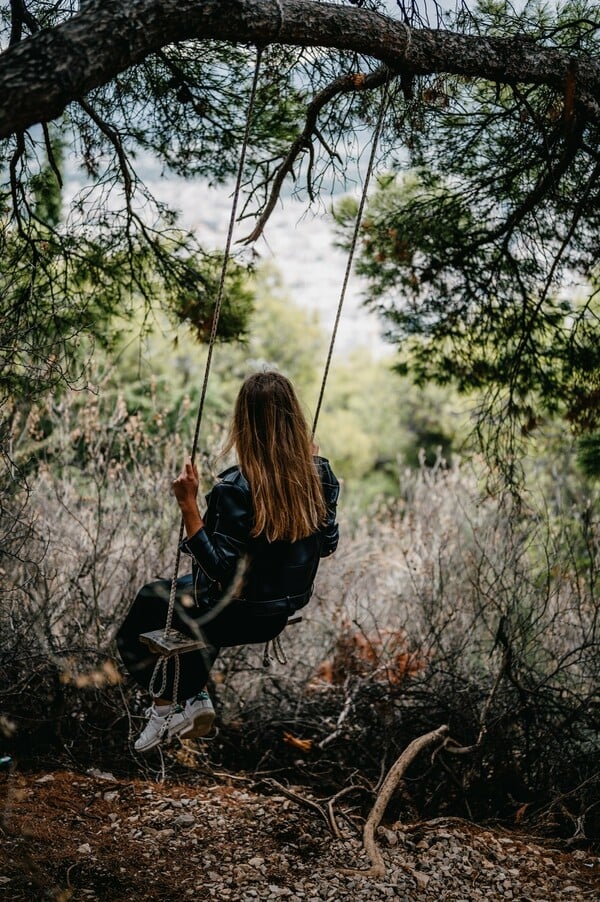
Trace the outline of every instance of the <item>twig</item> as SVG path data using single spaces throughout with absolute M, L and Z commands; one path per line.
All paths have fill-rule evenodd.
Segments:
M 357 789 L 364 789 L 364 787 L 351 785 L 344 788 L 329 799 L 327 803 L 327 808 L 329 817 L 330 827 L 336 838 L 341 839 L 342 837 L 336 819 L 333 806 L 335 802 Z
M 31 34 L 34 34 L 40 29 L 37 21 L 27 8 L 24 0 L 10 0 L 11 12 L 11 31 L 9 41 L 9 46 L 13 46 L 22 40 L 22 32 L 24 24 L 29 27 Z
M 133 183 L 129 162 L 120 137 L 117 131 L 98 115 L 86 100 L 80 98 L 78 102 L 81 107 L 93 121 L 102 133 L 106 136 L 113 146 L 117 156 L 122 176 L 126 201 L 129 209 L 129 203 L 132 195 Z
M 334 731 L 317 744 L 317 746 L 320 750 L 324 748 L 340 735 L 342 727 L 351 709 L 358 687 L 357 685 L 354 690 L 346 695 L 344 706 L 338 717 Z
M 57 164 L 52 145 L 49 130 L 46 123 L 42 123 L 42 127 L 48 162 L 56 177 L 59 188 L 63 189 L 63 182 L 61 174 Z
M 28 240 L 23 227 L 21 215 L 19 207 L 19 189 L 22 188 L 17 173 L 17 166 L 25 152 L 25 144 L 24 133 L 21 132 L 16 135 L 16 143 L 14 152 L 9 163 L 10 182 L 14 216 L 17 224 L 19 235 L 26 240 Z
M 261 235 L 276 204 L 283 184 L 288 174 L 293 171 L 293 166 L 299 154 L 312 146 L 312 136 L 317 133 L 317 122 L 320 111 L 337 95 L 376 88 L 383 84 L 388 76 L 388 67 L 382 66 L 367 76 L 357 73 L 339 77 L 317 94 L 308 106 L 304 128 L 292 144 L 286 156 L 275 174 L 271 193 L 254 229 L 247 237 L 240 240 L 245 244 L 254 243 Z M 322 138 L 318 136 L 322 143 Z
M 272 778 L 267 778 L 260 781 L 260 783 L 270 785 L 276 787 L 278 791 L 285 795 L 294 801 L 315 810 L 325 821 L 330 828 L 331 826 L 328 816 L 319 804 L 286 788 L 283 784 Z
M 503 676 L 507 673 L 510 665 L 511 652 L 510 645 L 505 644 L 501 665 L 496 676 L 494 683 L 489 693 L 481 713 L 479 721 L 480 725 L 480 729 L 476 742 L 468 746 L 460 746 L 452 740 L 448 738 L 443 745 L 443 749 L 453 754 L 466 754 L 471 753 L 480 747 L 487 732 L 487 718 L 490 708 L 498 689 Z M 499 627 L 498 637 L 501 633 L 501 627 Z

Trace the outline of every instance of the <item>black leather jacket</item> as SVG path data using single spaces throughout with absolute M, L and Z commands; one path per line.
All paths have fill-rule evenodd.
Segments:
M 252 537 L 253 517 L 251 490 L 247 480 L 236 465 L 220 474 L 220 480 L 206 497 L 207 505 L 203 528 L 182 543 L 182 550 L 193 557 L 194 564 L 194 582 L 203 586 L 206 603 L 212 604 L 227 591 L 236 576 L 240 559 L 245 556 L 245 567 L 241 589 L 235 591 L 236 597 L 241 597 L 263 614 L 287 609 L 289 614 L 308 603 L 320 559 L 333 553 L 338 545 L 339 532 L 336 516 L 339 484 L 326 458 L 315 457 L 322 483 L 328 516 L 323 527 L 311 536 L 295 542 L 285 541 L 270 542 L 262 536 Z

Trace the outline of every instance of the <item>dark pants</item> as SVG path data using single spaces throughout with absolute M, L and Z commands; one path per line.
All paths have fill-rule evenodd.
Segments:
M 216 605 L 212 610 L 207 606 L 199 607 L 191 603 L 193 590 L 191 576 L 185 576 L 179 579 L 172 627 L 188 635 L 203 639 L 204 645 L 202 649 L 180 654 L 179 700 L 192 697 L 205 687 L 210 671 L 222 647 L 268 642 L 285 628 L 288 616 L 288 611 L 271 611 L 266 605 L 254 604 L 234 598 L 219 611 Z M 145 689 L 149 688 L 157 659 L 139 639 L 140 633 L 165 628 L 168 605 L 170 581 L 160 580 L 144 586 L 137 595 L 116 637 L 119 653 L 128 672 Z M 167 683 L 162 695 L 170 700 L 173 695 L 174 658 L 169 658 L 167 666 Z

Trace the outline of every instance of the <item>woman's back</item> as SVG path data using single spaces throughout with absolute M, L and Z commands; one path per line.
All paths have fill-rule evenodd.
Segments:
M 285 539 L 293 541 L 309 536 L 324 524 L 327 514 L 321 478 L 313 456 L 312 441 L 305 417 L 291 382 L 284 375 L 274 372 L 254 373 L 245 380 L 237 397 L 226 450 L 235 448 L 240 470 L 248 481 L 252 497 L 253 522 L 252 531 L 253 536 L 264 535 L 270 541 Z
M 221 480 L 208 496 L 208 507 L 205 520 L 207 531 L 213 534 L 218 531 L 220 548 L 230 560 L 227 569 L 227 582 L 235 581 L 238 562 L 242 560 L 243 575 L 240 588 L 234 593 L 250 602 L 264 603 L 289 598 L 290 613 L 307 604 L 320 558 L 333 553 L 337 547 L 339 532 L 335 517 L 339 486 L 328 461 L 323 458 L 315 458 L 315 465 L 320 478 L 326 510 L 326 515 L 323 524 L 309 535 L 294 541 L 283 539 L 270 541 L 265 534 L 253 535 L 255 518 L 253 510 L 251 486 L 237 465 L 221 474 Z M 227 587 L 219 586 L 221 592 Z

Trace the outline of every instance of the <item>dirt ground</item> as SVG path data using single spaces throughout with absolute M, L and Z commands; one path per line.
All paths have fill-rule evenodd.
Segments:
M 367 867 L 358 831 L 348 828 L 342 811 L 337 811 L 338 838 L 303 790 L 280 787 L 262 792 L 238 775 L 219 775 L 218 782 L 205 777 L 185 783 L 117 779 L 110 774 L 59 771 L 47 773 L 3 773 L 0 778 L 2 812 L 0 852 L 0 897 L 12 901 L 45 899 L 114 902 L 181 899 L 293 900 L 431 900 L 510 899 L 519 900 L 600 899 L 600 860 L 585 849 L 566 850 L 555 843 L 473 825 L 455 818 L 408 825 L 390 824 L 378 832 L 387 867 L 386 878 L 375 880 L 343 873 L 343 867 Z

